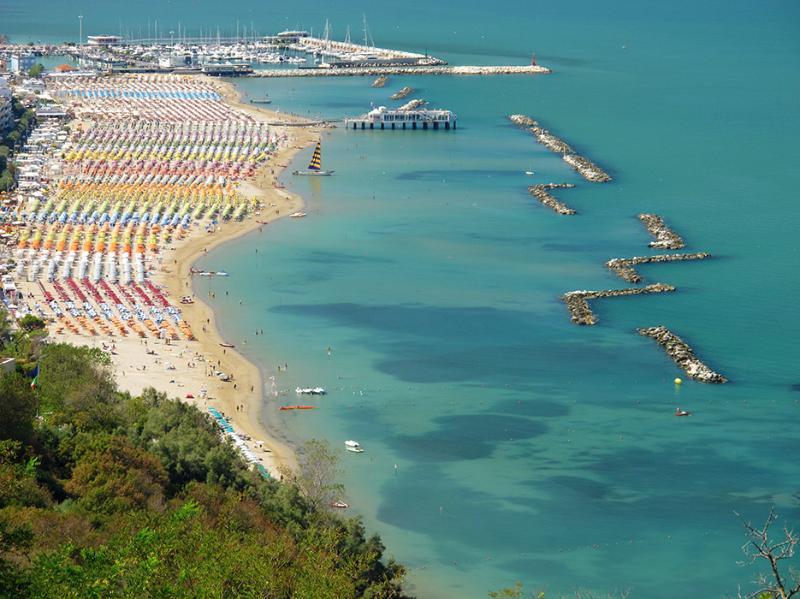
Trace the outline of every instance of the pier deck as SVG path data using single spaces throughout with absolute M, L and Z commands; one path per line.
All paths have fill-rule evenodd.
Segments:
M 299 69 L 266 69 L 254 71 L 246 76 L 271 78 L 282 77 L 332 77 L 394 75 L 494 75 L 541 74 L 551 74 L 550 69 L 536 65 L 482 66 L 461 66 L 444 65 L 440 66 L 380 66 L 337 68 Z

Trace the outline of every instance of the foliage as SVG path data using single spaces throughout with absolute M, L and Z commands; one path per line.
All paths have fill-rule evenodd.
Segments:
M 338 458 L 331 450 L 330 446 L 327 442 L 318 440 L 309 440 L 303 447 L 300 453 L 299 467 L 296 472 L 289 471 L 285 473 L 300 489 L 312 508 L 320 511 L 328 509 L 333 502 L 343 493 L 344 489 L 342 485 L 336 482 L 338 474 L 337 466 Z
M 26 314 L 19 322 L 20 327 L 25 330 L 29 332 L 33 330 L 45 328 L 46 324 L 43 320 L 31 314 Z
M 37 78 L 43 73 L 44 67 L 41 63 L 37 63 L 29 69 L 28 74 L 30 77 Z
M 39 366 L 39 387 L 32 393 L 28 377 L 16 372 L 3 377 L 0 386 L 0 597 L 212 597 L 405 598 L 401 585 L 406 570 L 399 564 L 382 562 L 384 547 L 377 537 L 367 537 L 361 521 L 341 519 L 315 507 L 297 485 L 266 480 L 248 469 L 231 444 L 220 436 L 212 420 L 193 407 L 148 389 L 137 398 L 117 391 L 105 353 L 56 343 L 42 346 L 22 343 L 28 335 L 18 333 L 9 345 Z

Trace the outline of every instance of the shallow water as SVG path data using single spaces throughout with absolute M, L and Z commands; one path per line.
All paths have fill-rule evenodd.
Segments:
M 515 581 L 551 592 L 632 590 L 633 597 L 729 596 L 753 574 L 737 565 L 744 536 L 734 510 L 759 521 L 773 504 L 787 520 L 799 523 L 796 425 L 800 404 L 795 300 L 800 288 L 797 274 L 797 114 L 800 10 L 792 3 L 620 3 L 612 8 L 581 2 L 562 7 L 513 3 L 488 24 L 484 5 L 461 2 L 442 28 L 443 7 L 414 5 L 427 19 L 418 27 L 370 18 L 378 45 L 425 46 L 459 64 L 523 62 L 532 50 L 557 72 L 550 76 L 477 78 L 393 77 L 386 88 L 373 90 L 368 79 L 236 81 L 252 97 L 268 92 L 277 108 L 332 118 L 361 113 L 406 84 L 418 88 L 418 96 L 459 113 L 457 132 L 355 132 L 338 129 L 324 135 L 323 162 L 337 174 L 327 180 L 285 178 L 288 185 L 306 198 L 308 219 L 280 221 L 213 252 L 200 266 L 230 271 L 229 279 L 199 281 L 201 294 L 213 288 L 226 337 L 233 340 L 286 390 L 302 385 L 324 385 L 330 392 L 315 412 L 279 413 L 276 407 L 294 395 L 266 400 L 263 416 L 294 443 L 313 437 L 327 438 L 341 455 L 348 500 L 398 559 L 410 566 L 414 588 L 424 597 L 478 597 Z M 659 213 L 687 240 L 687 251 L 711 251 L 712 261 L 641 266 L 647 280 L 675 284 L 675 294 L 595 301 L 600 323 L 591 328 L 573 326 L 559 298 L 566 290 L 626 287 L 602 266 L 608 258 L 647 254 L 649 237 L 635 216 L 642 211 Z M 636 335 L 635 328 L 663 323 L 687 340 L 710 366 L 732 379 L 729 385 L 671 384 L 681 373 L 653 341 Z M 610 171 L 613 184 L 589 184 L 504 117 L 517 111 L 531 115 Z M 525 190 L 530 182 L 576 182 L 576 189 L 554 191 L 580 215 L 562 218 L 539 205 Z M 342 442 L 353 437 L 367 448 L 363 455 L 346 454 Z M 348 2 L 341 17 L 359 23 L 362 6 Z M 694 411 L 692 418 L 673 418 L 677 406 Z M 332 12 L 332 6 L 315 3 L 309 9 Z M 286 362 L 289 371 L 277 375 L 273 366 Z

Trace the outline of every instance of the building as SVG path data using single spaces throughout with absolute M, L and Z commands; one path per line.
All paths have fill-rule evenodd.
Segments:
M 97 35 L 95 36 L 87 36 L 87 44 L 90 46 L 97 46 L 104 47 L 118 45 L 122 39 L 120 37 L 111 35 Z
M 36 57 L 32 54 L 20 54 L 18 55 L 12 55 L 10 61 L 11 71 L 16 74 L 27 73 L 36 63 Z
M 14 122 L 13 116 L 12 99 L 12 92 L 5 79 L 0 76 L 0 133 L 4 133 L 12 127 Z

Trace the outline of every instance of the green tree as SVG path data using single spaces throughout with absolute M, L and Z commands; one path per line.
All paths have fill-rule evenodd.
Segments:
M 161 509 L 164 501 L 164 490 L 167 480 L 167 476 L 157 458 L 139 448 L 133 447 L 124 437 L 112 436 L 103 450 L 88 452 L 80 458 L 72 472 L 72 476 L 65 486 L 67 491 L 78 496 L 78 505 L 84 509 L 93 513 L 106 514 L 134 509 Z
M 307 442 L 303 445 L 299 457 L 299 463 L 297 471 L 286 471 L 285 473 L 292 482 L 298 486 L 311 508 L 315 511 L 323 512 L 329 509 L 332 502 L 339 498 L 344 491 L 343 485 L 337 481 L 339 473 L 337 467 L 339 457 L 332 452 L 328 442 L 314 439 Z
M 28 74 L 30 77 L 37 78 L 43 73 L 44 67 L 41 63 L 37 63 L 29 69 Z
M 10 439 L 28 443 L 32 440 L 34 431 L 34 419 L 38 411 L 38 401 L 30 386 L 30 380 L 16 372 L 10 372 L 0 377 L 0 439 Z
M 21 328 L 29 332 L 37 329 L 41 329 L 45 328 L 46 324 L 43 320 L 31 314 L 26 314 L 19 322 Z

